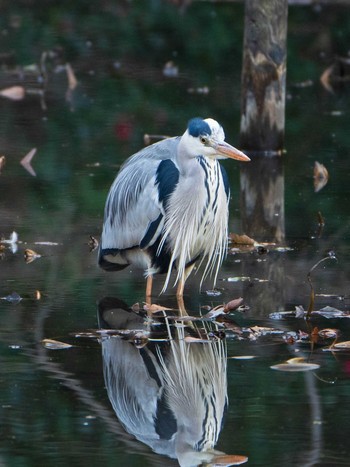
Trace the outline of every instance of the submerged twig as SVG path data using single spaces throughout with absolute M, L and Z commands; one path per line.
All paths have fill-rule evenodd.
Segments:
M 315 293 L 312 282 L 311 277 L 311 273 L 323 262 L 330 259 L 334 259 L 337 260 L 337 259 L 333 250 L 330 250 L 327 255 L 327 256 L 318 261 L 317 263 L 312 266 L 307 275 L 307 279 L 309 283 L 311 289 L 309 306 L 308 307 L 306 318 L 307 320 L 310 319 L 312 313 L 314 309 Z

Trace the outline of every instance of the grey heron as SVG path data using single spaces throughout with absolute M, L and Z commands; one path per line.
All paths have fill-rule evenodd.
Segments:
M 106 201 L 103 228 L 99 251 L 99 265 L 107 271 L 120 270 L 130 265 L 143 268 L 147 277 L 146 296 L 151 297 L 153 275 L 157 273 L 167 273 L 162 292 L 167 288 L 172 270 L 176 267 L 177 296 L 182 298 L 186 279 L 199 259 L 201 264 L 205 262 L 202 280 L 209 274 L 214 274 L 214 284 L 227 247 L 229 186 L 227 174 L 217 159 L 230 158 L 245 162 L 250 160 L 244 153 L 225 142 L 224 130 L 218 122 L 212 119 L 192 118 L 185 132 L 181 137 L 168 138 L 145 148 L 130 157 L 122 166 L 111 187 Z

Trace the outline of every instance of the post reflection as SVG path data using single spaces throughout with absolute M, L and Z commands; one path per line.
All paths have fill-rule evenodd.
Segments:
M 241 206 L 242 227 L 244 232 L 258 241 L 283 242 L 285 238 L 284 194 L 284 178 L 282 157 L 278 156 L 274 156 L 252 155 L 252 160 L 248 167 L 241 167 L 240 178 Z
M 237 465 L 246 461 L 247 457 L 226 455 L 214 449 L 220 433 L 227 404 L 226 344 L 215 328 L 209 330 L 208 323 L 180 319 L 175 313 L 160 311 L 149 316 L 143 311 L 135 311 L 122 301 L 116 298 L 106 297 L 99 302 L 98 311 L 99 324 L 101 328 L 118 330 L 118 336 L 107 336 L 101 339 L 104 377 L 108 396 L 116 414 L 126 430 L 157 453 L 176 459 L 181 466 L 214 465 Z

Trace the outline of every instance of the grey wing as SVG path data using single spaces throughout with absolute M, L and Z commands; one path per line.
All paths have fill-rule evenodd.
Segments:
M 137 153 L 125 162 L 113 183 L 108 195 L 105 208 L 104 222 L 100 248 L 100 256 L 107 253 L 117 254 L 122 251 L 132 249 L 136 247 L 145 248 L 153 244 L 160 234 L 164 221 L 164 201 L 159 192 L 164 192 L 163 185 L 166 178 L 163 174 L 165 161 L 175 167 L 173 160 L 177 150 L 178 138 L 169 138 L 146 148 Z M 125 261 L 121 264 L 126 265 L 129 261 Z

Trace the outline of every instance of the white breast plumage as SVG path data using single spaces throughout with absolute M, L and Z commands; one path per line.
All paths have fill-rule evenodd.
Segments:
M 200 256 L 206 263 L 201 283 L 208 274 L 214 273 L 215 282 L 219 267 L 225 255 L 227 243 L 228 201 L 226 194 L 220 166 L 216 160 L 210 160 L 201 156 L 196 159 L 198 174 L 197 184 L 193 184 L 193 176 L 182 180 L 178 190 L 174 192 L 169 201 L 168 210 L 168 215 L 165 222 L 163 238 L 159 248 L 161 248 L 166 241 L 171 252 L 171 265 L 175 264 L 177 268 L 176 284 L 181 278 L 187 265 Z M 187 207 L 183 209 L 183 203 L 179 203 L 178 196 L 183 200 L 184 195 L 188 201 Z M 167 287 L 170 277 L 171 266 L 163 288 Z

